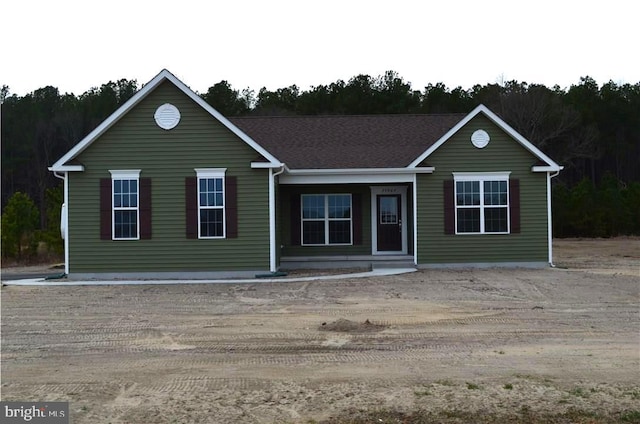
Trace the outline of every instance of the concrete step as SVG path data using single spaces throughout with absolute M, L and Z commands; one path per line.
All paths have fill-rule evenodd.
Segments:
M 381 269 L 416 269 L 415 265 L 412 261 L 401 260 L 397 261 L 372 261 L 371 266 L 372 270 Z

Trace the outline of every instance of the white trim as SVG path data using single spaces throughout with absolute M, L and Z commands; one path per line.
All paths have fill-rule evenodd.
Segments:
M 226 206 L 227 202 L 226 177 L 225 179 L 226 168 L 194 168 L 197 176 L 196 179 L 196 191 L 197 195 L 196 199 L 198 220 L 197 224 L 198 228 L 198 239 L 208 240 L 209 239 L 226 239 Z M 200 204 L 200 179 L 222 179 L 223 202 L 223 206 L 208 206 L 202 207 Z M 207 210 L 213 210 L 222 209 L 222 227 L 223 231 L 221 236 L 202 236 L 201 231 L 201 211 L 203 208 Z
M 270 241 L 270 272 L 276 272 L 278 267 L 277 260 L 277 241 L 276 216 L 277 210 L 276 187 L 275 178 L 284 172 L 284 163 L 281 168 L 276 172 L 274 172 L 273 168 L 269 168 L 269 219 Z
M 262 156 L 268 161 L 274 164 L 281 163 L 277 159 L 255 141 L 228 120 L 165 68 L 163 70 L 144 86 L 133 96 L 85 137 L 62 157 L 52 165 L 51 169 L 55 171 L 70 170 L 81 171 L 84 169 L 64 169 L 64 167 L 68 167 L 67 162 L 75 158 L 124 116 L 128 112 L 145 98 L 165 80 L 170 82 L 237 136 Z
M 61 229 L 64 248 L 64 252 L 65 274 L 68 275 L 69 273 L 69 243 L 68 208 L 68 173 L 64 171 L 64 176 L 60 176 L 54 170 L 54 175 L 55 177 L 63 180 L 63 203 L 61 207 Z
M 564 166 L 559 166 L 558 168 L 550 166 L 533 166 L 532 168 L 532 172 L 559 172 L 559 171 L 564 169 Z
M 398 254 L 402 254 L 406 255 L 408 251 L 407 234 L 407 201 L 406 197 L 407 191 L 407 186 L 370 186 L 371 194 L 371 221 L 372 243 L 372 255 Z M 377 195 L 383 195 L 388 193 L 389 195 L 398 194 L 401 196 L 401 203 L 402 235 L 402 249 L 399 251 L 379 251 L 377 247 L 377 224 L 378 220 L 377 199 Z M 396 190 L 395 192 L 391 192 L 388 190 Z
M 139 209 L 140 205 L 140 184 L 139 180 L 140 170 L 108 170 L 111 174 L 111 237 L 112 241 L 121 241 L 140 240 L 140 213 Z M 122 181 L 125 180 L 132 180 L 136 181 L 136 207 L 116 207 L 114 204 L 115 186 L 115 181 Z M 122 237 L 116 238 L 115 231 L 115 215 L 116 211 L 136 211 L 136 237 Z
M 109 170 L 112 180 L 115 179 L 139 179 L 140 174 L 142 170 Z
M 432 145 L 409 165 L 408 168 L 415 168 L 471 120 L 480 113 L 482 113 L 513 138 L 540 160 L 544 162 L 554 171 L 558 171 L 562 168 L 555 162 L 516 131 L 503 120 L 482 104 L 478 106 Z
M 269 169 L 280 168 L 284 166 L 282 163 L 276 164 L 268 162 L 251 162 L 251 168 L 254 169 Z
M 84 166 L 82 165 L 63 165 L 59 166 L 54 166 L 48 167 L 48 170 L 52 172 L 58 172 L 79 171 L 84 171 Z
M 418 173 L 430 174 L 434 172 L 435 167 L 422 167 L 413 169 L 403 168 L 376 168 L 334 169 L 311 169 L 289 170 L 279 178 L 282 184 L 298 184 L 302 185 L 311 184 L 358 184 L 407 183 L 413 182 L 414 176 Z
M 452 172 L 455 181 L 471 181 L 501 179 L 508 180 L 512 171 L 500 171 L 498 172 Z
M 551 171 L 547 173 L 547 208 L 548 230 L 548 262 L 551 267 L 555 267 L 553 260 L 553 234 L 552 223 L 552 201 L 551 182 L 551 178 L 555 177 L 559 174 L 559 170 L 553 175 L 551 175 Z
M 552 228 L 551 213 L 552 215 L 551 206 L 551 181 L 550 172 L 547 172 L 546 184 L 547 192 L 547 205 L 548 235 L 547 233 L 548 239 L 548 262 L 550 266 L 553 266 L 552 245 Z
M 454 209 L 455 231 L 455 235 L 503 235 L 510 234 L 510 212 L 511 204 L 509 183 L 510 171 L 502 171 L 498 172 L 453 172 L 454 180 Z M 484 181 L 505 181 L 507 193 L 507 205 L 484 205 Z M 485 229 L 485 208 L 506 208 L 507 232 L 487 232 Z M 470 181 L 479 183 L 479 195 L 480 205 L 457 205 L 457 182 L 468 182 Z M 458 209 L 479 209 L 480 213 L 480 232 L 458 232 Z
M 227 168 L 194 168 L 198 178 L 224 178 Z
M 413 194 L 413 245 L 414 263 L 417 267 L 418 261 L 418 223 L 417 190 L 417 174 L 414 174 L 413 191 L 412 196 Z
M 421 167 L 419 168 L 338 168 L 316 169 L 287 169 L 287 174 L 292 175 L 330 175 L 334 174 L 345 175 L 359 175 L 382 174 L 408 174 L 412 175 L 416 173 L 432 173 L 436 169 L 433 167 Z
M 350 246 L 354 245 L 353 234 L 353 197 L 352 193 L 304 193 L 300 195 L 300 245 L 304 247 L 317 246 Z M 332 221 L 348 221 L 344 218 L 330 218 L 329 213 L 329 196 L 349 196 L 350 202 L 350 216 L 348 220 L 350 225 L 350 243 L 330 243 L 329 224 Z M 325 224 L 324 235 L 325 243 L 319 244 L 304 244 L 304 221 L 323 221 Z M 322 196 L 324 199 L 324 218 L 304 218 L 304 205 L 303 198 L 306 196 Z
M 63 196 L 66 207 L 65 226 L 65 237 L 64 241 L 65 257 L 65 274 L 69 274 L 70 265 L 69 262 L 70 257 L 69 250 L 69 187 L 69 177 L 68 172 L 64 172 L 64 194 Z

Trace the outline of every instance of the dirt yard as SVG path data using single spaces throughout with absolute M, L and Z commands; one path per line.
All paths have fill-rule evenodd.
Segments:
M 507 418 L 525 412 L 530 415 L 578 411 L 609 419 L 640 419 L 640 238 L 620 238 L 607 240 L 560 240 L 555 242 L 556 268 L 539 270 L 431 270 L 391 277 L 296 283 L 216 284 L 206 285 L 66 287 L 28 287 L 8 286 L 2 287 L 2 400 L 70 400 L 72 423 L 296 423 L 329 420 L 381 409 L 409 413 L 419 410 L 437 414 L 467 413 Z

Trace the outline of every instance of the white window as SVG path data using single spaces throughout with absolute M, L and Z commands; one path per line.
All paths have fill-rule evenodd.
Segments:
M 112 182 L 112 240 L 139 240 L 139 180 L 140 170 L 111 170 Z
M 302 245 L 348 245 L 352 244 L 352 201 L 351 194 L 306 194 L 301 196 L 302 232 Z
M 456 234 L 508 234 L 510 225 L 509 218 L 509 172 L 479 174 L 454 173 L 455 187 L 455 206 Z
M 198 198 L 198 237 L 202 239 L 213 238 L 225 238 L 225 173 L 226 169 L 196 169 L 197 176 Z

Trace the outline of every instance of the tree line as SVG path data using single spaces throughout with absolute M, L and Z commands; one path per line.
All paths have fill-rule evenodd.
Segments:
M 640 234 L 640 82 L 634 84 L 609 82 L 600 85 L 588 76 L 566 89 L 516 81 L 450 88 L 442 83 L 430 84 L 418 91 L 393 70 L 379 76 L 360 75 L 304 90 L 294 85 L 270 91 L 263 87 L 257 93 L 251 89 L 237 90 L 224 80 L 212 85 L 201 97 L 225 116 L 256 115 L 335 115 L 358 114 L 468 113 L 479 104 L 485 104 L 535 145 L 566 168 L 554 181 L 555 236 L 611 236 L 621 234 Z M 19 191 L 32 200 L 38 212 L 35 228 L 45 232 L 57 217 L 50 203 L 60 198 L 50 190 L 59 190 L 60 181 L 46 169 L 108 116 L 137 92 L 139 86 L 136 80 L 121 79 L 91 89 L 81 95 L 61 94 L 57 88 L 48 85 L 23 96 L 11 94 L 8 85 L 0 89 L 2 153 L 2 207 L 4 211 L 10 197 Z

